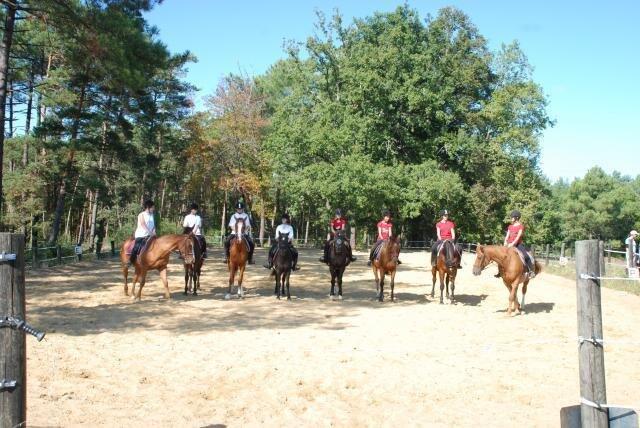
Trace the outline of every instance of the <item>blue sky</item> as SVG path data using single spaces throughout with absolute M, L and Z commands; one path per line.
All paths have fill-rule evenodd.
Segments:
M 616 170 L 624 174 L 635 176 L 639 174 L 637 154 L 640 150 L 640 139 L 637 129 L 640 123 L 640 38 L 636 22 L 640 14 L 640 1 L 553 1 L 547 0 L 525 1 L 487 1 L 471 0 L 453 1 L 427 0 L 407 2 L 425 18 L 428 13 L 435 15 L 442 6 L 455 6 L 465 12 L 488 40 L 493 49 L 517 39 L 535 69 L 533 78 L 542 86 L 550 101 L 548 110 L 557 125 L 545 131 L 542 140 L 541 166 L 543 173 L 553 180 L 562 177 L 571 179 L 583 175 L 591 167 L 598 164 L 608 172 Z M 302 41 L 314 32 L 315 10 L 321 10 L 328 15 L 337 7 L 343 15 L 345 22 L 380 11 L 392 11 L 402 1 L 337 1 L 309 0 L 258 1 L 165 0 L 145 17 L 160 30 L 160 37 L 173 52 L 191 50 L 200 61 L 190 65 L 187 79 L 201 89 L 197 102 L 202 107 L 202 97 L 212 93 L 221 77 L 231 72 L 243 71 L 251 75 L 263 73 L 278 59 L 284 57 L 282 46 L 285 39 Z

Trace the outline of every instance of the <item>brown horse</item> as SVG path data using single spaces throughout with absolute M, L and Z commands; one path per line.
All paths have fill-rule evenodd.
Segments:
M 492 262 L 496 262 L 501 276 L 505 285 L 509 291 L 509 303 L 506 314 L 511 315 L 524 311 L 526 290 L 530 279 L 516 249 L 512 247 L 493 245 L 484 246 L 478 245 L 476 251 L 476 258 L 473 268 L 473 274 L 477 276 Z M 522 301 L 520 304 L 517 299 L 517 291 L 520 284 L 522 284 Z M 537 275 L 541 270 L 541 266 L 536 260 L 534 270 Z
M 187 247 L 190 240 L 188 236 L 182 235 L 171 234 L 155 238 L 150 238 L 151 240 L 147 245 L 145 251 L 137 256 L 134 266 L 135 268 L 135 274 L 132 286 L 132 297 L 141 301 L 141 293 L 146 281 L 146 276 L 149 270 L 158 270 L 165 289 L 165 298 L 171 298 L 168 286 L 167 275 L 167 266 L 171 252 L 175 250 L 179 250 L 183 254 L 189 253 Z M 120 255 L 121 265 L 124 278 L 124 292 L 128 297 L 128 285 L 129 255 L 126 254 L 126 249 L 130 247 L 134 238 L 129 238 L 121 245 Z M 139 288 L 136 296 L 135 285 L 139 281 Z
M 394 235 L 383 243 L 378 257 L 373 260 L 372 267 L 375 279 L 378 300 L 382 303 L 384 296 L 383 292 L 385 275 L 387 274 L 390 276 L 391 298 L 392 302 L 394 299 L 394 282 L 400 251 L 400 245 L 399 238 Z
M 198 239 L 195 235 L 188 233 L 189 240 L 186 244 L 185 250 L 181 252 L 183 260 L 185 275 L 185 284 L 184 295 L 188 295 L 190 290 L 194 296 L 197 295 L 197 290 L 200 289 L 200 280 L 201 270 L 203 263 L 202 250 Z
M 228 265 L 229 274 L 228 293 L 225 295 L 225 299 L 230 299 L 232 294 L 232 289 L 235 279 L 237 273 L 238 276 L 238 297 L 241 298 L 244 296 L 244 291 L 242 286 L 243 278 L 249 255 L 246 242 L 243 236 L 245 228 L 244 220 L 240 218 L 237 221 L 235 227 L 235 237 L 231 240 L 230 245 Z
M 455 288 L 455 280 L 457 273 L 458 266 L 461 261 L 461 256 L 460 251 L 451 240 L 445 240 L 441 250 L 437 257 L 436 266 L 432 266 L 432 287 L 431 296 L 433 299 L 434 295 L 437 274 L 439 275 L 440 285 L 440 304 L 443 304 L 443 291 L 446 281 L 446 296 L 453 304 L 455 300 L 455 296 L 454 292 Z M 449 286 L 451 286 L 451 296 L 449 293 Z

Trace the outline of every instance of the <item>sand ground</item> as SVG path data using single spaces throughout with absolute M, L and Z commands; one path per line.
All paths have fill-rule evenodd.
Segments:
M 457 304 L 441 304 L 426 295 L 430 288 L 426 252 L 404 253 L 396 281 L 397 302 L 377 303 L 372 273 L 361 259 L 346 270 L 343 301 L 328 300 L 329 280 L 328 269 L 316 261 L 320 251 L 302 251 L 302 270 L 292 275 L 292 301 L 275 301 L 272 282 L 261 265 L 265 255 L 259 251 L 256 265 L 249 268 L 244 282 L 249 291 L 245 299 L 225 301 L 226 269 L 215 253 L 205 266 L 200 296 L 182 296 L 182 268 L 177 261 L 170 265 L 171 301 L 164 301 L 158 273 L 151 273 L 140 304 L 123 295 L 119 265 L 114 261 L 90 262 L 28 273 L 28 321 L 48 332 L 44 342 L 28 339 L 28 420 L 31 426 L 155 426 L 159 427 L 250 426 L 558 426 L 560 407 L 579 403 L 575 282 L 543 273 L 528 286 L 526 315 L 506 317 L 507 292 L 492 267 L 478 277 L 471 276 L 472 255 L 466 255 L 456 284 Z M 603 309 L 608 401 L 640 409 L 640 297 L 604 288 Z

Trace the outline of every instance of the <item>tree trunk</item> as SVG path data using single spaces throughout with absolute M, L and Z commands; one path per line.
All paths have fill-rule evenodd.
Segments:
M 227 190 L 225 190 L 224 194 L 223 209 L 222 207 L 221 224 L 220 231 L 222 236 L 224 237 L 225 233 L 226 220 L 227 200 L 228 195 Z
M 93 203 L 91 212 L 90 225 L 90 251 L 93 251 L 94 247 L 95 236 L 96 228 L 97 212 L 99 193 L 99 189 L 96 189 L 93 194 Z M 107 125 L 106 121 L 103 121 L 102 128 L 102 141 L 99 158 L 98 165 L 98 177 L 100 178 L 102 173 L 103 163 L 103 155 L 106 145 Z
M 260 217 L 259 239 L 260 246 L 264 246 L 265 223 L 265 202 L 264 198 L 261 198 Z
M 25 122 L 25 136 L 28 137 L 30 133 L 32 112 L 33 105 L 34 81 L 34 76 L 33 69 L 31 69 L 29 76 L 28 86 L 29 84 L 28 93 L 27 104 Z M 22 162 L 22 166 L 25 167 L 28 163 L 28 157 L 29 147 L 28 138 L 25 138 L 23 144 Z
M 9 113 L 8 122 L 9 126 L 8 133 L 8 138 L 12 138 L 14 133 L 14 129 L 13 125 L 14 119 L 14 94 L 13 81 L 8 82 L 8 99 L 9 97 L 8 103 Z
M 162 182 L 161 202 L 160 205 L 160 215 L 162 216 L 164 212 L 165 199 L 166 191 L 167 180 L 166 177 L 165 177 Z
M 49 239 L 49 244 L 52 244 L 56 242 L 59 234 L 61 219 L 64 211 L 64 205 L 66 194 L 67 179 L 71 172 L 75 159 L 75 144 L 77 140 L 79 129 L 81 116 L 84 105 L 86 90 L 86 84 L 83 84 L 81 88 L 77 111 L 72 128 L 70 146 L 69 152 L 64 170 L 62 172 L 61 182 L 58 194 L 53 225 Z
M 7 81 L 9 69 L 9 60 L 13 38 L 13 34 L 15 21 L 16 9 L 15 4 L 6 4 L 4 32 L 0 46 L 0 213 L 2 209 L 3 194 L 2 181 L 3 176 L 4 152 L 5 116 L 7 89 Z
M 46 116 L 47 110 L 46 105 L 42 101 L 42 93 L 38 100 L 39 104 L 38 125 L 44 121 Z M 44 79 L 42 80 L 47 80 L 49 76 L 50 71 L 52 62 L 52 54 L 49 54 L 47 60 L 47 65 L 44 71 Z
M 304 242 L 305 246 L 308 242 L 309 228 L 309 222 L 310 224 L 308 217 L 306 220 L 305 229 L 305 233 Z

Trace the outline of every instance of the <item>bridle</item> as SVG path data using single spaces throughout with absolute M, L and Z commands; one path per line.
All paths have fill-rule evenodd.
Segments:
M 481 272 L 488 268 L 491 264 L 495 262 L 494 260 L 490 259 L 489 260 L 486 264 L 484 264 L 487 257 L 485 253 L 483 251 L 482 256 L 482 257 L 480 260 L 480 264 Z

